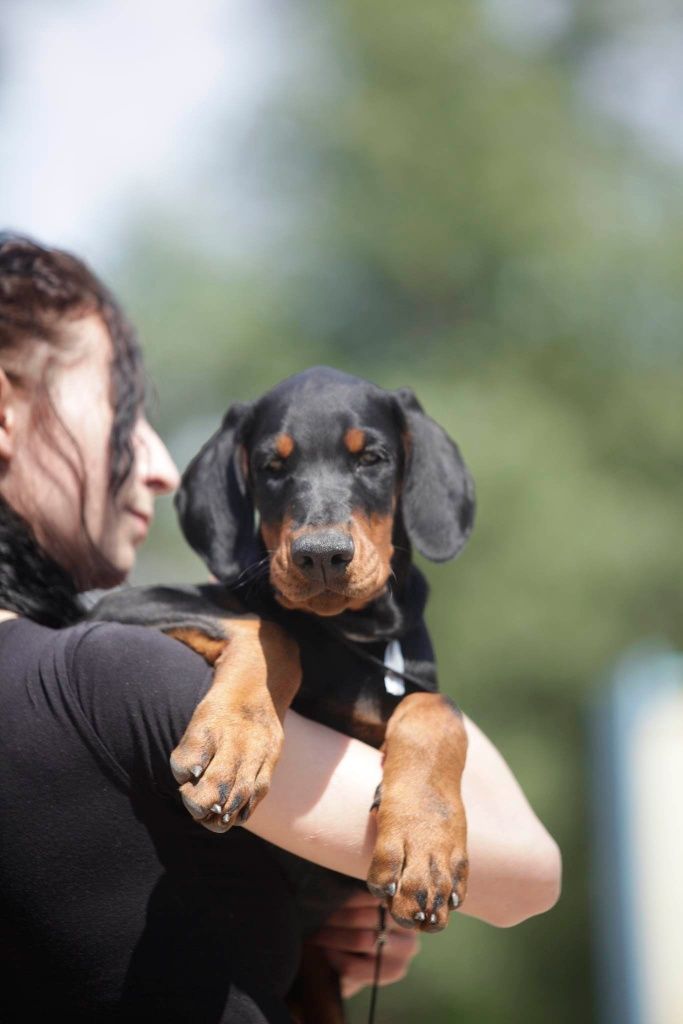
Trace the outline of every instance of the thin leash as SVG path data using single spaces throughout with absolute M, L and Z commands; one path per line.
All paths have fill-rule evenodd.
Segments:
M 383 906 L 379 906 L 379 925 L 376 945 L 374 975 L 370 1003 L 368 1019 L 368 1024 L 375 1024 L 375 1017 L 379 984 L 380 980 L 383 950 L 387 941 L 386 916 L 386 908 Z
M 363 660 L 372 664 L 383 674 L 389 674 L 394 677 L 399 678 L 416 686 L 421 690 L 425 690 L 425 680 L 404 669 L 388 668 L 384 661 L 365 649 L 361 644 L 354 641 L 349 638 L 339 630 L 328 623 L 324 623 L 323 628 Z

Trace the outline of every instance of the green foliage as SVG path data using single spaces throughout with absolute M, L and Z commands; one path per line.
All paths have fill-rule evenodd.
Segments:
M 430 615 L 443 685 L 496 742 L 565 853 L 565 890 L 558 909 L 509 933 L 459 918 L 444 936 L 430 937 L 409 982 L 382 993 L 379 1021 L 531 1022 L 591 1020 L 594 1013 L 590 970 L 588 714 L 605 674 L 620 650 L 650 636 L 683 647 L 683 546 L 680 542 L 683 478 L 680 246 L 683 206 L 669 170 L 646 153 L 635 138 L 596 117 L 578 86 L 584 58 L 612 32 L 619 5 L 593 18 L 582 5 L 553 43 L 522 53 L 497 36 L 483 6 L 469 2 L 308 4 L 301 1 L 290 15 L 318 27 L 317 44 L 326 48 L 315 80 L 297 83 L 260 119 L 259 132 L 272 141 L 253 156 L 253 172 L 289 207 L 289 226 L 266 255 L 240 264 L 226 255 L 205 252 L 168 224 L 137 231 L 118 284 L 142 330 L 160 397 L 160 423 L 182 461 L 209 433 L 231 399 L 251 397 L 303 366 L 325 361 L 389 387 L 411 384 L 428 410 L 459 440 L 478 484 L 478 524 L 468 549 L 454 566 L 427 567 L 433 588 Z M 178 543 L 168 506 L 140 576 L 170 579 L 202 571 Z M 361 996 L 353 1019 L 364 1020 Z

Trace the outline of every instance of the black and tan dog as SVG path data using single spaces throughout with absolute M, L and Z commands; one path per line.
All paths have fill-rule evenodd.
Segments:
M 282 382 L 256 402 L 230 406 L 221 426 L 186 469 L 176 502 L 184 534 L 220 583 L 192 588 L 143 588 L 107 598 L 97 609 L 98 617 L 158 626 L 199 651 L 216 667 L 214 682 L 171 760 L 187 808 L 206 827 L 221 832 L 245 818 L 266 792 L 282 743 L 281 722 L 287 707 L 385 750 L 383 783 L 376 802 L 378 833 L 368 884 L 402 924 L 433 932 L 445 927 L 449 910 L 463 903 L 467 880 L 466 821 L 459 789 L 467 746 L 461 715 L 449 699 L 437 693 L 433 653 L 423 616 L 428 591 L 423 577 L 411 561 L 411 546 L 438 563 L 456 556 L 471 531 L 474 514 L 474 486 L 456 445 L 424 412 L 409 388 L 392 392 L 328 368 L 314 368 Z M 320 869 L 311 888 L 311 870 L 301 888 L 304 929 L 313 928 L 345 894 L 339 877 Z M 318 1023 L 341 1018 L 320 1008 L 307 1016 Z

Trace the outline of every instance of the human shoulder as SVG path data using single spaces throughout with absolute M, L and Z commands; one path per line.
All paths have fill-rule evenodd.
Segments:
M 142 686 L 144 693 L 158 698 L 169 692 L 178 698 L 183 690 L 188 690 L 194 705 L 211 678 L 211 670 L 204 660 L 184 645 L 153 628 L 108 622 L 88 621 L 61 631 L 67 673 L 71 681 L 81 689 L 110 687 L 127 693 Z
M 169 767 L 170 754 L 182 737 L 196 706 L 208 690 L 212 680 L 212 669 L 201 657 L 179 642 L 152 628 L 107 622 L 87 622 L 63 631 L 65 641 L 64 662 L 68 686 L 88 727 L 133 784 L 153 779 L 164 792 L 175 795 L 177 788 Z

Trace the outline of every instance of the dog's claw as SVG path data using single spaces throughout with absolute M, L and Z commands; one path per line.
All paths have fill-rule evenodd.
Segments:
M 190 768 L 190 772 L 192 776 L 196 779 L 200 778 L 203 772 L 203 767 L 200 765 L 195 765 Z
M 409 812 L 388 801 L 385 789 L 385 798 L 379 820 L 378 838 L 368 876 L 368 888 L 381 900 L 385 900 L 395 921 L 403 927 L 435 932 L 444 929 L 448 922 L 448 911 L 462 906 L 466 895 L 467 875 L 466 837 L 464 812 L 460 807 L 437 828 L 429 824 L 416 827 Z
M 227 824 L 233 817 L 240 806 L 243 800 L 242 794 L 237 794 L 229 805 L 224 808 L 224 812 L 222 816 L 222 821 Z
M 214 803 L 211 807 L 210 809 L 213 813 L 217 814 L 221 814 L 222 810 L 222 806 L 218 803 Z

